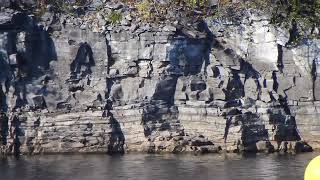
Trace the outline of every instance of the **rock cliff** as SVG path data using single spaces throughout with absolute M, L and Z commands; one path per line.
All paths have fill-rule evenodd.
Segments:
M 285 29 L 274 27 L 270 22 L 270 18 L 256 11 L 247 11 L 237 22 L 214 18 L 194 19 L 169 23 L 136 25 L 129 16 L 125 16 L 119 26 L 111 25 L 106 27 L 103 17 L 99 13 L 91 14 L 92 23 L 81 18 L 63 16 L 49 11 L 42 15 L 40 20 L 25 12 L 2 8 L 0 14 L 0 105 L 2 110 L 1 119 L 1 152 L 8 154 L 26 154 L 80 152 L 97 152 L 120 153 L 134 151 L 155 152 L 217 152 L 224 150 L 231 152 L 240 152 L 309 151 L 320 146 L 320 58 L 320 41 L 316 39 L 308 39 L 295 46 L 287 46 L 292 33 Z M 111 10 L 119 7 L 108 6 Z

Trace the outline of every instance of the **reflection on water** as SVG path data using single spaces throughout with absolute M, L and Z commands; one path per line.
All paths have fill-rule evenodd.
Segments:
M 180 179 L 187 180 L 204 180 L 208 179 L 213 180 L 302 180 L 305 167 L 310 160 L 320 154 L 320 153 L 307 153 L 309 154 L 289 155 L 280 155 L 276 154 L 264 155 L 249 155 L 243 156 L 230 154 L 195 156 L 191 155 L 159 155 L 129 154 L 122 156 L 96 155 L 51 155 L 22 157 L 17 160 L 12 157 L 1 159 L 0 164 L 0 180 L 128 180 L 176 180 Z

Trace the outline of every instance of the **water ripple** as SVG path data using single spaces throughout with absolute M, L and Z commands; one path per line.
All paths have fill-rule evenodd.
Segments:
M 276 154 L 266 155 L 247 155 L 243 156 L 231 154 L 209 155 L 202 156 L 184 155 L 155 155 L 129 154 L 122 156 L 94 155 L 57 155 L 31 156 L 23 157 L 17 160 L 11 157 L 0 159 L 0 180 L 96 180 L 192 180 L 288 180 L 298 180 L 303 179 L 303 174 L 305 167 L 309 161 L 320 153 L 307 153 L 309 154 L 289 155 L 280 155 Z

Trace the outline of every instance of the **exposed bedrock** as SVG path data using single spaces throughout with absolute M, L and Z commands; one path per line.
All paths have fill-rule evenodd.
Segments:
M 166 152 L 191 152 L 204 153 L 225 150 L 232 152 L 260 152 L 289 151 L 304 152 L 320 147 L 320 58 L 320 40 L 312 40 L 290 48 L 286 46 L 290 33 L 285 30 L 274 28 L 266 17 L 249 14 L 240 22 L 235 23 L 207 19 L 202 22 L 195 22 L 188 26 L 160 25 L 156 28 L 144 27 L 128 30 L 124 27 L 107 30 L 103 33 L 94 32 L 87 28 L 80 27 L 52 13 L 46 13 L 40 24 L 31 16 L 9 10 L 0 12 L 0 105 L 2 110 L 0 125 L 1 152 L 9 154 L 28 154 L 74 152 L 97 152 L 120 153 L 135 151 L 141 151 L 153 153 Z

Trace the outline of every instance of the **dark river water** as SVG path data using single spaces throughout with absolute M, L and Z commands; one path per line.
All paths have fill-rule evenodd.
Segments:
M 198 156 L 190 155 L 155 155 L 129 154 L 122 156 L 96 155 L 51 155 L 22 157 L 18 160 L 12 157 L 6 158 L 2 158 L 0 162 L 0 180 L 181 180 L 258 180 L 303 180 L 304 171 L 307 164 L 310 160 L 320 154 L 320 153 L 307 153 L 309 154 L 289 155 L 280 155 L 276 154 L 264 155 L 243 155 L 223 154 L 219 155 L 215 154 Z

